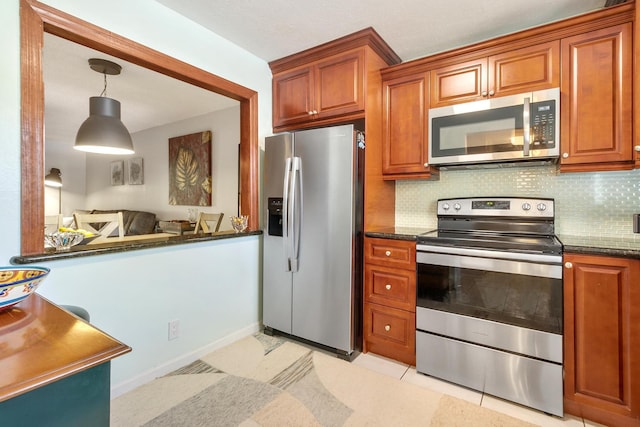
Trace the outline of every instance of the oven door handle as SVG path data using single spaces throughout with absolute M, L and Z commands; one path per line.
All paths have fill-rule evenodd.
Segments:
M 417 260 L 418 272 L 423 265 L 435 265 L 455 268 L 497 272 L 515 275 L 522 275 L 558 279 L 562 278 L 563 269 L 562 264 L 551 264 L 527 262 L 494 258 L 489 258 L 470 256 L 464 256 L 439 253 L 417 252 Z
M 445 246 L 439 246 L 419 244 L 416 247 L 417 253 L 423 252 L 427 252 L 439 254 L 445 254 L 469 256 L 476 257 L 489 258 L 522 261 L 562 265 L 562 255 L 534 253 L 526 253 L 499 251 L 465 248 Z

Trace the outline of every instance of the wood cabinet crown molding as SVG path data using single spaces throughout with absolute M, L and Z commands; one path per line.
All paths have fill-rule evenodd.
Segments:
M 389 65 L 398 64 L 402 61 L 400 58 L 393 50 L 379 35 L 373 28 L 369 27 L 362 30 L 306 50 L 269 62 L 269 66 L 273 74 L 284 71 L 335 55 L 359 47 L 368 46 Z
M 629 2 L 619 5 L 598 10 L 584 14 L 506 35 L 483 41 L 466 46 L 427 56 L 388 67 L 381 70 L 383 79 L 389 79 L 454 64 L 480 57 L 493 55 L 513 50 L 564 38 L 583 33 L 616 25 L 634 20 L 635 2 Z

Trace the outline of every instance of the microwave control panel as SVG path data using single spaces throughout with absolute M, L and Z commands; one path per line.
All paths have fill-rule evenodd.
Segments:
M 551 147 L 555 146 L 556 137 L 555 132 L 555 123 L 556 119 L 555 114 L 556 111 L 555 100 L 549 100 L 545 101 L 537 102 L 531 104 L 530 110 L 531 144 L 535 146 L 540 146 Z

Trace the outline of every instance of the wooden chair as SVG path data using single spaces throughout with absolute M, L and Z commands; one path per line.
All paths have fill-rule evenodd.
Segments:
M 103 242 L 117 229 L 119 238 L 124 238 L 124 224 L 122 211 L 117 213 L 95 214 L 82 214 L 74 213 L 74 217 L 76 228 L 86 230 L 101 236 L 97 238 L 92 242 Z
M 45 224 L 44 231 L 45 229 L 45 234 L 49 234 L 55 232 L 59 230 L 59 228 L 63 226 L 63 217 L 61 213 L 57 215 L 45 215 Z
M 197 234 L 201 229 L 203 233 L 210 233 L 217 232 L 220 227 L 224 213 L 207 213 L 199 212 L 194 231 L 194 234 Z

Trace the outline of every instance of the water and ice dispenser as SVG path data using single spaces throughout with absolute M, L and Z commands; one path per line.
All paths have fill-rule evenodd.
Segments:
M 283 236 L 282 222 L 282 218 L 283 198 L 268 198 L 268 228 L 267 230 L 269 235 L 278 236 Z

